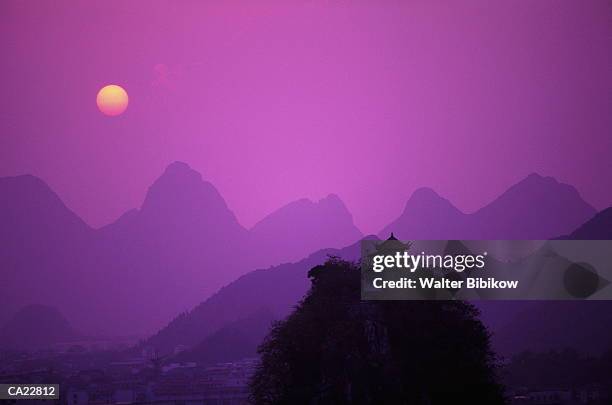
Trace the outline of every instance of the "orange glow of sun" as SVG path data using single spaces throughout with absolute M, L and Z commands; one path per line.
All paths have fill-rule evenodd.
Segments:
M 108 116 L 116 116 L 122 114 L 127 109 L 129 100 L 127 92 L 122 87 L 118 85 L 111 84 L 103 87 L 99 91 L 96 98 L 96 102 L 99 109 L 102 113 Z

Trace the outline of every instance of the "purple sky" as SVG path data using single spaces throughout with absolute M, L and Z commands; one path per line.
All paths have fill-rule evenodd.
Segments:
M 219 189 L 242 224 L 249 226 L 274 209 L 298 197 L 320 198 L 333 191 L 344 200 L 362 231 L 375 233 L 399 214 L 413 189 L 429 185 L 467 212 L 477 208 L 532 171 L 575 185 L 587 201 L 600 209 L 612 204 L 612 2 L 598 1 L 421 2 L 389 1 L 372 2 L 327 1 L 263 2 L 209 2 L 127 2 L 1 1 L 0 6 L 1 77 L 3 94 L 0 100 L 0 176 L 30 173 L 43 178 L 73 210 L 95 227 L 108 223 L 130 208 L 140 206 L 147 188 L 173 160 L 186 161 Z M 112 83 L 123 85 L 130 95 L 130 107 L 121 117 L 105 117 L 96 109 L 95 96 L 101 86 Z

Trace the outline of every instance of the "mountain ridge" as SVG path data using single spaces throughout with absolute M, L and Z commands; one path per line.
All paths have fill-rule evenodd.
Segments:
M 573 186 L 559 182 L 551 177 L 545 177 L 532 173 L 520 181 L 510 186 L 507 190 L 487 204 L 472 213 L 463 213 L 448 200 L 442 197 L 432 190 L 427 188 L 418 189 L 413 193 L 399 217 L 381 230 L 378 234 L 381 238 L 393 232 L 402 239 L 547 239 L 573 231 L 596 213 L 595 209 L 583 200 L 578 192 Z
M 363 236 L 361 232 L 354 224 L 352 216 L 340 198 L 334 194 L 329 195 L 317 201 L 303 198 L 289 203 L 276 210 L 254 225 L 250 230 L 256 249 L 268 252 L 267 260 L 262 265 L 276 264 L 298 260 L 323 247 L 330 248 L 339 248 L 355 242 Z
M 37 302 L 57 306 L 82 330 L 89 334 L 149 334 L 163 326 L 178 313 L 193 307 L 220 288 L 252 269 L 298 259 L 327 245 L 338 246 L 358 240 L 361 235 L 352 222 L 352 217 L 338 196 L 329 196 L 312 205 L 318 208 L 281 218 L 279 229 L 294 230 L 290 240 L 273 231 L 253 232 L 242 227 L 215 187 L 184 162 L 171 163 L 148 190 L 141 207 L 127 211 L 114 222 L 94 230 L 66 207 L 59 197 L 39 178 L 29 175 L 0 179 L 0 222 L 5 230 L 0 237 L 4 248 L 0 255 L 0 263 L 4 263 L 9 282 L 0 286 L 0 323 L 6 320 L 22 306 Z M 28 291 L 20 292 L 19 285 L 30 285 Z M 318 225 L 308 233 L 301 231 L 314 224 Z M 275 256 L 280 250 L 286 257 Z
M 557 239 L 591 239 L 608 240 L 612 239 L 612 207 L 607 208 L 598 212 L 586 222 L 569 234 L 560 237 Z
M 364 237 L 352 221 L 352 216 L 340 198 L 333 194 L 317 201 L 301 199 L 281 207 L 247 230 L 240 225 L 218 191 L 185 163 L 175 162 L 152 184 L 140 208 L 127 211 L 113 223 L 98 229 L 90 228 L 62 203 L 60 198 L 41 180 L 31 176 L 8 180 L 0 177 L 0 195 L 10 197 L 15 184 L 22 188 L 15 198 L 1 198 L 0 220 L 18 231 L 4 233 L 4 245 L 12 248 L 0 253 L 0 260 L 5 263 L 12 284 L 1 286 L 0 322 L 25 304 L 40 302 L 56 306 L 82 330 L 89 334 L 120 332 L 124 334 L 161 332 L 178 313 L 197 311 L 201 304 L 226 293 L 235 281 L 256 276 L 274 282 L 265 271 L 252 269 L 278 268 L 281 262 L 303 274 L 331 254 L 337 254 L 348 246 L 357 246 L 354 258 L 358 258 L 358 240 Z M 418 188 L 407 202 L 401 215 L 380 234 L 384 239 L 393 231 L 401 239 L 467 239 L 499 233 L 499 238 L 518 235 L 547 239 L 558 236 L 558 222 L 564 230 L 582 217 L 593 218 L 592 207 L 580 199 L 574 188 L 533 173 L 476 213 L 465 214 L 430 188 Z M 264 305 L 280 318 L 301 296 L 308 284 L 305 276 L 296 281 L 286 274 L 270 292 Z M 234 298 L 212 312 L 227 313 L 227 304 L 238 312 L 234 315 L 220 318 L 203 329 L 211 333 L 228 322 L 236 321 L 248 310 Z M 516 219 L 519 215 L 548 218 L 542 232 L 529 236 L 534 227 Z M 507 218 L 489 220 L 486 208 L 500 201 L 506 206 L 518 203 L 519 210 L 487 209 Z M 51 215 L 51 233 L 35 231 L 38 222 L 45 223 L 44 215 Z M 485 227 L 480 233 L 466 232 L 471 223 Z M 27 221 L 30 210 L 44 218 L 33 223 Z M 33 286 L 26 294 L 19 293 L 18 284 Z M 50 199 L 53 210 L 45 210 L 45 199 Z M 256 289 L 241 296 L 249 296 L 262 294 Z M 197 322 L 188 327 L 193 329 L 203 327 Z M 48 197 L 30 200 L 34 194 Z M 486 223 L 473 222 L 474 215 Z M 194 340 L 205 337 L 196 332 Z M 572 214 L 572 209 L 578 207 L 578 215 Z M 402 225 L 397 232 L 393 225 Z

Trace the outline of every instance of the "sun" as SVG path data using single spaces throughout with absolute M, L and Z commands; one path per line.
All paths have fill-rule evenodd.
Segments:
M 108 116 L 116 116 L 122 114 L 127 108 L 129 100 L 127 92 L 122 87 L 118 85 L 111 84 L 103 87 L 99 91 L 96 98 L 96 102 L 99 109 L 102 113 Z

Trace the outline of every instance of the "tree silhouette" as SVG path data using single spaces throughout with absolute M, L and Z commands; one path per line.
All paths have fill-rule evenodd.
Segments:
M 504 402 L 500 387 L 496 381 L 496 363 L 489 346 L 489 335 L 477 316 L 477 310 L 470 304 L 457 301 L 360 301 L 360 270 L 355 264 L 332 257 L 325 264 L 313 268 L 308 275 L 312 283 L 311 289 L 289 317 L 284 321 L 276 323 L 259 349 L 261 361 L 250 384 L 252 401 L 257 404 L 446 404 L 450 403 L 499 404 Z

